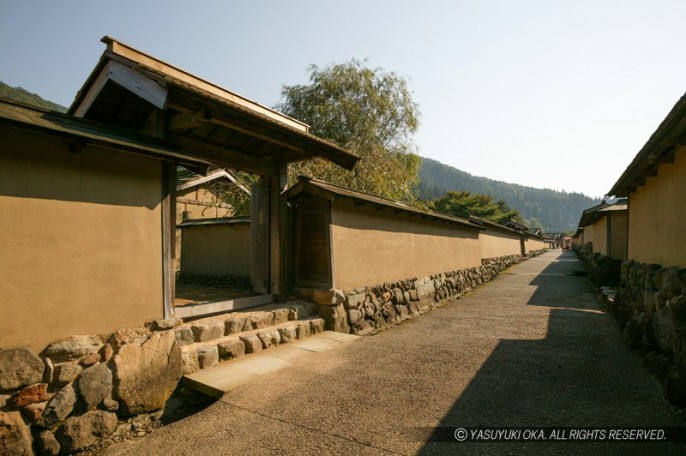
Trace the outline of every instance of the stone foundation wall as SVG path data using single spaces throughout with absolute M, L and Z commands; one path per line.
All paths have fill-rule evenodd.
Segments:
M 447 272 L 420 279 L 415 278 L 347 290 L 311 291 L 312 295 L 308 297 L 318 304 L 320 312 L 326 323 L 326 329 L 359 335 L 372 333 L 389 325 L 394 324 L 427 311 L 443 300 L 457 298 L 474 288 L 494 278 L 504 270 L 523 260 L 519 254 L 504 257 L 483 259 L 480 267 Z
M 599 253 L 594 253 L 592 242 L 581 245 L 575 245 L 574 249 L 578 257 L 586 266 L 589 278 L 597 286 L 615 286 L 619 285 L 620 279 L 620 269 L 622 261 L 608 257 Z
M 0 350 L 0 454 L 34 454 L 33 449 L 39 454 L 70 454 L 83 450 L 113 434 L 122 418 L 137 415 L 136 423 L 155 421 L 161 416 L 163 407 L 175 389 L 182 373 L 182 356 L 173 329 L 180 322 L 175 319 L 154 321 L 146 328 L 122 329 L 109 336 L 87 335 L 74 336 L 50 344 L 38 355 L 28 347 Z
M 657 377 L 662 383 L 665 397 L 672 405 L 686 406 L 686 270 L 675 267 L 664 268 L 659 265 L 638 263 L 630 260 L 621 264 L 621 280 L 619 288 L 615 296 L 609 293 L 604 298 L 608 312 L 614 316 L 618 322 L 624 343 L 628 347 L 640 350 L 643 354 L 644 363 Z
M 528 252 L 526 256 L 527 258 L 531 258 L 542 254 L 547 252 L 549 250 L 547 249 L 540 249 L 536 250 L 532 250 Z

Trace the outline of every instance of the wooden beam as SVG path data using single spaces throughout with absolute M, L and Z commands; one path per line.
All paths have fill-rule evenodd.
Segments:
M 203 125 L 208 122 L 205 116 L 205 110 L 202 108 L 193 113 L 180 113 L 175 115 L 169 119 L 168 130 L 172 132 L 186 131 Z
M 179 137 L 175 140 L 181 148 L 186 154 L 199 157 L 223 167 L 227 167 L 252 173 L 264 176 L 276 176 L 279 172 L 279 167 L 272 161 L 255 157 L 249 154 L 222 147 L 209 144 L 196 140 L 185 137 Z
M 219 125 L 245 134 L 279 146 L 287 149 L 299 151 L 304 153 L 305 149 L 301 145 L 297 144 L 292 140 L 285 139 L 281 129 L 275 128 L 268 128 L 258 125 L 254 122 L 247 121 L 234 117 L 229 121 L 216 116 L 210 116 L 209 121 L 216 125 Z M 282 138 L 278 138 L 280 135 Z
M 261 295 L 229 300 L 181 306 L 176 309 L 176 316 L 180 318 L 198 317 L 225 312 L 241 310 L 273 303 L 275 298 L 270 294 Z
M 265 123 L 255 119 L 251 119 L 241 112 L 230 113 L 230 120 L 221 115 L 210 115 L 210 122 L 260 139 L 283 148 L 291 152 L 286 152 L 279 162 L 299 161 L 311 157 L 320 157 L 332 162 L 346 169 L 352 169 L 359 159 L 345 151 L 338 151 L 334 153 L 331 149 L 341 149 L 337 146 L 321 144 L 319 138 L 308 139 L 300 133 L 274 125 Z M 328 148 L 332 153 L 325 153 Z

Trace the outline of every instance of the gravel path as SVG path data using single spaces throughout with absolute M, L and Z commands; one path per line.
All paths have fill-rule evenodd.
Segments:
M 604 427 L 686 426 L 683 415 L 663 401 L 658 383 L 640 365 L 640 359 L 622 346 L 616 324 L 601 309 L 585 278 L 572 274 L 584 268 L 571 253 L 556 251 L 526 261 L 463 298 L 370 337 L 366 337 L 332 352 L 312 355 L 307 360 L 231 392 L 202 412 L 160 429 L 143 438 L 110 447 L 104 454 L 158 455 L 205 454 L 342 454 L 346 455 L 441 454 L 686 454 L 685 443 L 568 442 L 550 443 L 488 443 L 426 442 L 435 427 L 512 426 Z

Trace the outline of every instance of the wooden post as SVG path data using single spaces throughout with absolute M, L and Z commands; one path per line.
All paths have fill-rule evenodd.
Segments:
M 269 225 L 269 204 L 270 182 L 265 178 L 253 185 L 251 195 L 252 195 L 251 218 L 251 283 L 253 291 L 263 294 L 267 294 L 270 292 L 269 279 L 270 272 L 269 267 L 270 252 Z
M 278 177 L 269 177 L 269 214 L 270 236 L 270 276 L 271 292 L 274 296 L 275 301 L 278 302 L 286 298 L 286 284 L 285 261 L 287 246 L 287 227 L 286 196 L 285 192 L 287 185 L 287 165 L 280 166 Z
M 175 280 L 175 256 L 176 226 L 176 207 L 175 200 L 176 178 L 176 164 L 165 162 L 162 170 L 163 174 L 162 179 L 163 192 L 162 207 L 162 247 L 163 253 L 162 257 L 163 261 L 163 310 L 164 318 L 171 318 L 174 314 Z

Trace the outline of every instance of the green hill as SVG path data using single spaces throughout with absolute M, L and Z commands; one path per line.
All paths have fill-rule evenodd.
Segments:
M 490 195 L 497 200 L 503 200 L 510 207 L 519 211 L 521 217 L 527 221 L 531 227 L 542 227 L 545 232 L 569 232 L 575 230 L 581 213 L 584 209 L 599 203 L 600 199 L 594 199 L 583 194 L 545 189 L 538 189 L 475 176 L 434 160 L 422 157 L 422 163 L 419 175 L 420 181 L 418 193 L 422 199 L 433 199 L 443 196 L 447 190 L 465 191 Z
M 0 80 L 0 98 L 4 98 L 25 104 L 60 112 L 64 113 L 67 109 L 59 104 L 53 103 L 44 99 L 38 95 L 30 92 L 20 87 L 11 87 Z

